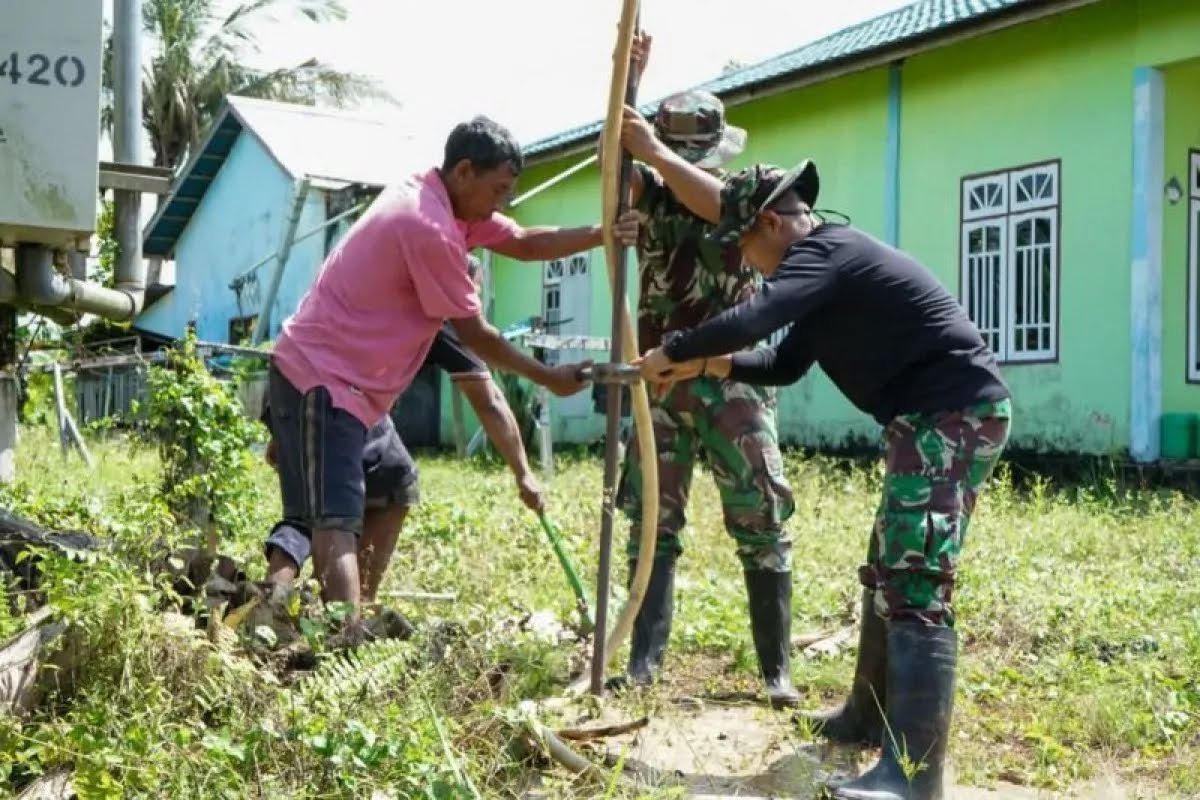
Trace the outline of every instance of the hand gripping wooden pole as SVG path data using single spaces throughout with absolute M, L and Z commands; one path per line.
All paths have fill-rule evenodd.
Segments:
M 640 456 L 642 508 L 639 554 L 626 604 L 611 631 L 606 635 L 619 438 L 621 385 L 609 384 L 607 394 L 606 447 L 597 594 L 596 630 L 590 674 L 591 693 L 602 694 L 606 664 L 630 632 L 650 578 L 656 544 L 659 500 L 657 461 L 647 389 L 640 380 L 631 386 L 632 408 Z M 602 146 L 605 156 L 602 167 L 602 212 L 603 234 L 612 295 L 612 363 L 630 362 L 640 354 L 626 299 L 626 247 L 615 240 L 610 225 L 629 208 L 631 157 L 621 146 L 620 137 L 623 108 L 636 102 L 636 75 L 631 73 L 630 56 L 639 10 L 639 0 L 622 0 Z M 579 682 L 570 688 L 577 692 L 581 687 Z

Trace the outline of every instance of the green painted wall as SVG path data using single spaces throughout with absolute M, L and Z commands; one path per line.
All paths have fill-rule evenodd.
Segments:
M 1188 384 L 1186 378 L 1187 340 L 1188 242 L 1188 201 L 1186 197 L 1188 183 L 1189 149 L 1200 149 L 1200 60 L 1164 68 L 1164 94 L 1166 99 L 1164 180 L 1175 177 L 1184 190 L 1184 199 L 1175 205 L 1163 202 L 1163 412 L 1200 411 L 1200 384 Z
M 1130 155 L 1132 146 L 1132 39 L 1126 35 L 1129 15 L 1116 3 L 1105 4 L 1026 25 L 913 58 L 904 65 L 901 155 L 901 246 L 929 265 L 956 294 L 960 289 L 960 180 L 967 175 L 1061 158 L 1059 363 L 1003 367 L 1015 396 L 1014 444 L 1035 449 L 1102 452 L 1123 448 L 1128 442 L 1129 374 Z
M 804 158 L 813 159 L 821 173 L 821 191 L 816 207 L 839 211 L 850 216 L 854 224 L 881 238 L 885 232 L 885 205 L 888 71 L 879 69 L 783 93 L 731 108 L 728 113 L 730 121 L 749 130 L 748 149 L 734 166 L 739 167 L 761 160 L 789 167 Z M 788 444 L 837 445 L 852 440 L 875 442 L 879 427 L 845 400 L 820 369 L 814 369 L 794 386 L 780 389 L 778 418 L 781 439 Z
M 1124 450 L 1129 442 L 1130 348 L 1129 288 L 1133 71 L 1140 63 L 1158 64 L 1200 52 L 1200 5 L 1160 0 L 1110 1 L 914 58 L 904 65 L 901 197 L 901 245 L 931 265 L 948 285 L 958 288 L 959 180 L 965 175 L 1057 158 L 1062 160 L 1059 363 L 1004 367 L 1016 397 L 1015 442 L 1024 447 L 1099 453 Z M 1179 256 L 1183 239 L 1171 229 L 1183 206 L 1165 211 L 1163 355 L 1164 411 L 1196 399 L 1182 387 L 1184 325 L 1178 312 Z M 1186 75 L 1177 75 L 1168 98 L 1168 163 L 1181 163 L 1181 139 L 1198 131 L 1197 92 L 1183 98 Z
M 1166 65 L 1200 56 L 1200 3 L 1165 0 L 1106 0 L 1091 6 L 912 57 L 903 64 L 900 139 L 900 246 L 926 263 L 954 293 L 959 291 L 960 180 L 967 175 L 1054 159 L 1061 160 L 1059 359 L 1055 364 L 1006 365 L 1004 371 L 1016 394 L 1015 445 L 1033 449 L 1099 453 L 1124 451 L 1129 441 L 1130 369 L 1130 239 L 1133 70 L 1140 64 Z M 814 158 L 822 172 L 821 206 L 848 213 L 857 226 L 882 237 L 886 230 L 888 71 L 878 69 L 736 105 L 728 111 L 731 121 L 750 130 L 748 151 L 733 167 L 760 160 L 789 165 L 803 157 Z M 876 436 L 876 425 L 845 402 L 819 370 L 780 394 L 780 430 L 785 441 L 816 445 Z M 1196 388 L 1183 383 L 1182 252 L 1186 235 L 1182 206 L 1164 208 L 1164 411 L 1200 405 Z M 1182 171 L 1187 145 L 1200 143 L 1200 75 L 1194 66 L 1178 65 L 1167 69 L 1167 172 Z M 598 174 L 592 167 L 523 205 L 515 215 L 525 224 L 581 224 L 595 220 L 599 210 Z M 529 266 L 501 262 L 497 269 L 496 322 L 502 325 L 540 310 L 540 272 Z M 594 269 L 593 332 L 608 333 L 608 290 L 604 271 Z M 526 189 L 572 165 L 579 155 L 531 168 L 521 183 Z M 599 416 L 591 424 L 556 430 L 556 435 L 592 437 L 601 431 Z

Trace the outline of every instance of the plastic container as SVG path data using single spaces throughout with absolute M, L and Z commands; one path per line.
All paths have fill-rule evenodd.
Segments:
M 1200 453 L 1200 444 L 1197 440 L 1198 428 L 1200 424 L 1200 415 L 1193 413 L 1168 413 L 1162 415 L 1160 423 L 1160 450 L 1162 459 L 1178 460 L 1198 457 Z

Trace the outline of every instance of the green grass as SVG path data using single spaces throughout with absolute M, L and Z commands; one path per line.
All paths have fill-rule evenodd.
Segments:
M 446 457 L 421 457 L 423 503 L 406 525 L 384 589 L 458 593 L 458 604 L 399 605 L 428 631 L 447 619 L 463 627 L 442 660 L 428 667 L 425 641 L 368 649 L 353 668 L 288 687 L 238 654 L 183 634 L 164 622 L 151 578 L 137 563 L 159 537 L 180 540 L 157 493 L 156 458 L 149 448 L 121 438 L 95 444 L 96 470 L 62 458 L 48 433 L 25 430 L 19 453 L 20 482 L 0 490 L 0 503 L 54 527 L 86 529 L 116 539 L 135 566 L 114 557 L 89 565 L 55 564 L 50 573 L 52 599 L 84 631 L 88 656 L 25 723 L 0 720 L 0 788 L 61 763 L 73 763 L 82 796 L 367 797 L 376 788 L 406 797 L 519 796 L 531 769 L 503 715 L 520 699 L 559 693 L 581 648 L 559 643 L 519 624 L 529 613 L 547 612 L 567 626 L 574 621 L 572 593 L 534 518 L 518 504 L 509 474 L 494 465 L 465 464 Z M 1040 485 L 1020 494 L 995 481 L 973 520 L 957 596 L 962 649 L 951 757 L 960 782 L 985 785 L 1002 779 L 1057 791 L 1106 773 L 1154 790 L 1153 797 L 1194 796 L 1200 781 L 1200 523 L 1195 501 L 1169 492 L 1122 493 L 1105 484 L 1063 491 Z M 678 581 L 677 617 L 667 666 L 712 691 L 754 687 L 754 665 L 739 569 L 710 478 L 697 474 Z M 855 577 L 877 499 L 879 472 L 791 454 L 786 462 L 798 503 L 790 527 L 795 543 L 794 632 L 845 625 L 860 593 Z M 589 586 L 594 583 L 601 475 L 598 460 L 563 455 L 548 506 Z M 815 708 L 841 697 L 851 677 L 853 654 L 793 661 L 795 680 Z M 274 520 L 278 501 L 271 471 L 261 466 L 246 533 L 224 547 L 262 576 L 260 537 Z M 624 587 L 623 526 L 616 535 L 614 586 Z M 603 796 L 605 791 L 562 782 L 554 796 Z M 20 624 L 0 608 L 0 634 L 11 634 Z

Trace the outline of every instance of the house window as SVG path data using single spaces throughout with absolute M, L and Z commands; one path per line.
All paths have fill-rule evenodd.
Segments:
M 1188 347 L 1187 380 L 1192 383 L 1200 383 L 1200 150 L 1191 150 L 1189 154 L 1188 185 L 1189 189 L 1188 212 Z
M 1036 362 L 1056 360 L 1058 353 L 1060 186 L 1060 162 L 1054 161 L 999 172 L 966 177 L 961 181 L 961 301 L 987 343 L 1002 362 Z
M 579 303 L 590 303 L 590 251 L 545 262 L 543 277 L 543 301 L 542 316 L 547 334 L 562 335 L 570 333 L 587 334 L 586 330 L 578 331 L 573 323 L 577 316 L 587 316 L 569 312 L 568 308 L 578 310 Z M 559 363 L 560 350 L 546 350 L 545 363 L 552 365 Z
M 247 341 L 251 338 L 254 328 L 257 322 L 257 315 L 251 315 L 238 318 L 229 319 L 229 336 L 228 340 L 230 344 L 237 345 Z

